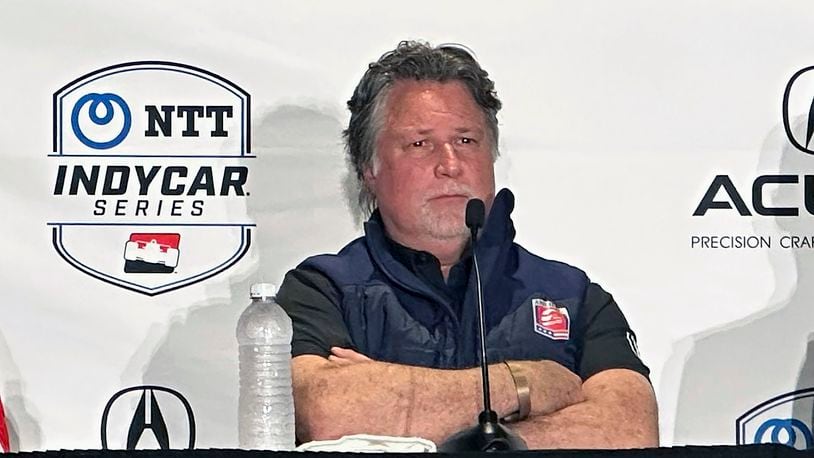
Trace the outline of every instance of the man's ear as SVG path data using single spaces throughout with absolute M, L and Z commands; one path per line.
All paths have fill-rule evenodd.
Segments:
M 376 177 L 373 171 L 373 167 L 368 167 L 363 171 L 364 186 L 369 190 L 375 194 L 375 189 Z

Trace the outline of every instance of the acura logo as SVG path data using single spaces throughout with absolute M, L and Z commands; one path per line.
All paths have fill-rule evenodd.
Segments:
M 172 418 L 180 416 L 186 418 L 186 431 L 182 431 L 187 438 L 187 449 L 193 449 L 195 442 L 195 424 L 193 412 L 189 403 L 179 392 L 169 388 L 158 386 L 147 385 L 126 388 L 113 395 L 106 405 L 102 416 L 101 429 L 102 449 L 108 450 L 108 424 L 111 417 L 122 419 L 124 415 L 129 415 L 130 421 L 127 430 L 125 446 L 126 450 L 135 450 L 146 434 L 151 434 L 160 449 L 169 449 L 171 445 L 171 437 L 176 440 L 181 433 L 180 428 L 171 421 L 169 426 L 165 417 L 167 411 L 173 412 Z M 138 401 L 135 409 L 126 406 L 133 403 L 138 395 Z
M 814 154 L 814 145 L 812 141 L 814 134 L 814 71 L 814 65 L 802 69 L 795 73 L 786 85 L 783 101 L 783 120 L 786 133 L 791 143 L 798 149 L 806 153 Z M 804 122 L 800 125 L 793 124 L 794 117 L 802 115 Z

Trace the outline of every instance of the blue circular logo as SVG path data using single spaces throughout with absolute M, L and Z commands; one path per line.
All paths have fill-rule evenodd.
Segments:
M 756 430 L 754 443 L 762 443 L 766 442 L 766 436 L 769 432 L 769 442 L 791 446 L 797 448 L 810 449 L 814 443 L 814 439 L 812 436 L 812 432 L 805 423 L 795 418 L 784 419 L 778 418 L 774 418 L 766 421 Z M 798 440 L 798 433 L 801 437 L 801 444 L 797 444 Z
M 71 116 L 71 123 L 73 131 L 77 138 L 85 145 L 94 149 L 108 149 L 116 146 L 122 142 L 128 134 L 131 126 L 131 113 L 129 108 L 125 101 L 118 95 L 110 93 L 101 94 L 95 93 L 89 93 L 80 98 L 76 103 L 73 108 Z M 114 117 L 115 112 L 113 104 L 117 104 L 125 119 L 121 130 L 115 137 L 108 141 L 97 142 L 89 138 L 83 133 L 79 124 L 79 117 L 81 109 L 88 103 L 90 104 L 88 111 L 89 118 L 94 124 L 101 125 L 105 125 L 111 122 Z M 98 112 L 100 105 L 104 108 L 104 113 L 100 116 Z

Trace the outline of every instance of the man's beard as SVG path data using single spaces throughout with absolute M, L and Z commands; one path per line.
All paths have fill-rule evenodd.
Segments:
M 435 210 L 425 207 L 421 211 L 421 226 L 427 235 L 435 239 L 442 240 L 467 239 L 469 231 L 465 224 L 463 210 L 458 212 Z M 454 213 L 461 213 L 459 215 Z

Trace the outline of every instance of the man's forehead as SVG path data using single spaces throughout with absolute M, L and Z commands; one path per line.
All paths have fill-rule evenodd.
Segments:
M 463 133 L 483 130 L 485 118 L 482 111 L 475 101 L 465 84 L 459 81 L 432 81 L 400 80 L 395 83 L 389 92 L 386 107 L 386 124 L 395 129 L 418 133 L 431 133 L 436 127 L 435 122 L 442 120 L 451 123 L 451 127 L 457 132 Z
M 393 82 L 389 92 L 389 98 L 401 98 L 406 97 L 422 99 L 428 101 L 433 99 L 442 94 L 448 96 L 457 96 L 463 100 L 464 99 L 476 105 L 475 101 L 465 83 L 459 80 L 448 80 L 444 81 L 428 80 L 399 79 Z

